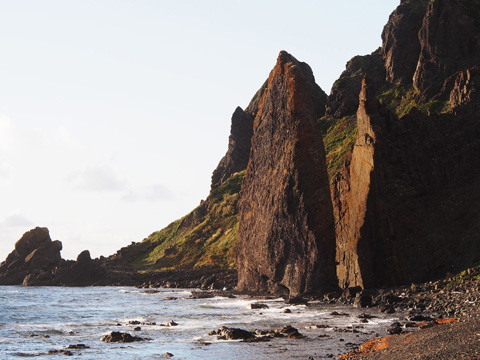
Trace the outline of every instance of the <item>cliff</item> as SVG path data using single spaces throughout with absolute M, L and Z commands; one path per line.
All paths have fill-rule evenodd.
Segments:
M 480 258 L 477 232 L 479 225 L 479 148 L 478 95 L 473 78 L 478 65 L 478 1 L 432 1 L 404 1 L 393 13 L 383 32 L 382 56 L 384 61 L 385 82 L 376 86 L 364 80 L 356 116 L 358 129 L 356 143 L 343 168 L 332 180 L 332 194 L 336 223 L 337 251 L 337 273 L 341 287 L 395 285 L 431 279 L 472 264 Z

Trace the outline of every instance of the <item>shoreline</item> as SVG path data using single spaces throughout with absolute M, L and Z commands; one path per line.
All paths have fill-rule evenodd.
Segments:
M 480 267 L 478 266 L 440 280 L 406 286 L 364 290 L 357 288 L 349 288 L 342 292 L 330 293 L 320 296 L 308 296 L 291 299 L 292 303 L 319 300 L 327 303 L 372 309 L 376 308 L 380 312 L 392 314 L 402 314 L 403 320 L 390 330 L 396 335 L 383 334 L 373 338 L 349 352 L 337 357 L 339 359 L 388 359 L 397 360 L 413 358 L 426 359 L 480 359 L 480 335 L 480 312 L 478 308 L 480 304 Z M 234 288 L 236 281 L 236 273 L 233 269 L 227 271 L 217 268 L 185 269 L 178 271 L 165 271 L 142 273 L 129 269 L 118 269 L 109 270 L 110 275 L 92 286 L 133 286 L 140 289 L 153 290 L 159 288 L 179 288 L 196 289 L 200 297 L 243 295 L 257 300 L 273 298 L 271 296 L 260 296 L 253 294 L 236 292 Z M 460 322 L 452 324 L 434 325 L 435 319 L 456 318 Z M 414 327 L 410 324 L 415 320 L 422 320 L 424 324 L 411 331 Z

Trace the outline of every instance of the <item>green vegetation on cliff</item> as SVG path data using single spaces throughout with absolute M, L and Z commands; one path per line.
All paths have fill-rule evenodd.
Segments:
M 135 267 L 153 270 L 162 269 L 176 269 L 184 267 L 217 266 L 230 269 L 235 268 L 235 250 L 238 228 L 238 218 L 236 207 L 243 179 L 244 171 L 234 175 L 219 187 L 211 192 L 208 198 L 189 214 L 182 218 L 172 223 L 165 228 L 152 234 L 142 242 L 151 250 L 138 257 L 134 262 Z
M 342 167 L 351 151 L 356 140 L 357 126 L 355 114 L 350 116 L 346 116 L 340 119 L 336 119 L 332 117 L 323 117 L 318 122 L 321 129 L 325 149 L 328 175 L 330 179 L 343 168 Z
M 414 108 L 415 108 L 422 113 L 427 115 L 444 113 L 449 110 L 449 101 L 442 101 L 435 99 L 422 103 L 417 100 L 417 94 L 413 86 L 396 85 L 378 95 L 378 101 L 399 118 L 401 118 L 410 112 Z

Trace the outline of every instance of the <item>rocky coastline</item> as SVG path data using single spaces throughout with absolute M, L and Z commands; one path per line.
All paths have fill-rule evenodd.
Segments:
M 234 111 L 228 150 L 213 173 L 210 196 L 189 214 L 140 242 L 126 246 L 110 257 L 92 259 L 88 250 L 81 252 L 75 261 L 61 259 L 62 242 L 51 239 L 47 228 L 37 227 L 24 234 L 0 267 L 0 285 L 49 286 L 135 286 L 155 293 L 155 288 L 183 288 L 200 289 L 192 295 L 199 298 L 221 295 L 282 296 L 287 303 L 318 301 L 376 309 L 383 313 L 402 315 L 388 330 L 387 336 L 374 339 L 340 358 L 391 359 L 480 359 L 480 266 L 479 234 L 480 230 L 480 88 L 479 58 L 480 40 L 480 0 L 402 0 L 384 28 L 381 48 L 369 55 L 352 58 L 328 95 L 317 85 L 311 67 L 282 50 L 269 76 L 245 110 L 238 108 Z M 214 335 L 227 338 L 243 333 L 237 328 L 218 328 Z
M 445 278 L 423 283 L 413 283 L 408 286 L 386 287 L 375 289 L 363 289 L 357 286 L 324 294 L 307 294 L 297 297 L 285 297 L 285 304 L 307 304 L 318 300 L 330 304 L 339 304 L 362 308 L 376 308 L 379 313 L 396 314 L 401 320 L 393 322 L 385 334 L 353 349 L 350 353 L 342 355 L 340 359 L 404 359 L 416 356 L 421 353 L 421 359 L 429 359 L 432 354 L 443 359 L 470 359 L 480 353 L 478 334 L 480 327 L 480 266 L 464 270 L 457 274 L 448 274 Z M 36 228 L 25 234 L 17 243 L 13 252 L 1 266 L 4 271 L 1 278 L 3 284 L 31 286 L 36 285 L 77 286 L 133 286 L 154 293 L 160 288 L 180 288 L 199 289 L 192 292 L 192 297 L 200 299 L 217 296 L 235 297 L 242 293 L 236 290 L 237 272 L 216 268 L 208 268 L 147 272 L 142 273 L 126 267 L 109 268 L 106 259 L 91 259 L 88 252 L 82 252 L 75 261 L 66 261 L 59 257 L 60 242 L 51 241 L 46 228 Z M 301 333 L 292 331 L 293 335 L 280 331 L 259 331 L 248 336 L 244 341 L 267 341 L 272 337 L 287 336 L 301 338 Z M 243 329 L 218 329 L 215 333 L 226 340 Z M 250 292 L 250 296 L 261 304 L 261 300 L 271 298 Z M 368 322 L 372 315 L 365 315 L 360 322 Z M 331 316 L 343 316 L 340 312 Z M 436 340 L 439 346 L 431 346 Z

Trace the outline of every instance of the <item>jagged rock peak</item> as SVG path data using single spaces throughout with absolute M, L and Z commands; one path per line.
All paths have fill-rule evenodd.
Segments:
M 295 91 L 290 91 L 290 106 L 293 111 L 302 111 L 308 98 L 309 105 L 313 107 L 314 116 L 317 120 L 325 114 L 325 107 L 327 99 L 326 93 L 315 83 L 315 79 L 312 70 L 308 64 L 299 61 L 286 51 L 282 50 L 278 55 L 277 62 L 270 74 L 267 84 L 267 88 L 259 102 L 259 107 L 258 112 L 262 112 L 262 100 L 265 96 L 265 92 L 271 90 L 271 81 L 276 76 L 281 76 L 285 74 L 290 81 L 287 86 L 292 90 L 296 87 Z M 302 88 L 301 93 L 298 89 Z
M 363 56 L 356 56 L 347 62 L 345 71 L 343 71 L 339 79 L 333 84 L 326 106 L 326 115 L 334 117 L 338 119 L 350 115 L 355 115 L 359 104 L 359 99 L 358 95 L 361 89 L 361 84 L 365 73 L 368 73 L 371 80 L 377 89 L 382 87 L 385 82 L 385 71 L 383 65 L 383 59 L 379 48 L 371 54 Z
M 255 121 L 250 158 L 243 184 L 239 206 L 239 230 L 237 262 L 239 280 L 238 289 L 242 291 L 297 295 L 308 291 L 325 291 L 335 286 L 334 248 L 335 244 L 332 206 L 329 192 L 324 149 L 321 135 L 316 121 L 325 103 L 326 96 L 315 82 L 310 68 L 282 50 L 268 79 L 268 85 L 259 102 L 258 112 Z
M 250 152 L 251 138 L 253 134 L 253 116 L 245 112 L 239 107 L 237 107 L 231 118 L 231 132 L 229 138 L 228 150 L 217 166 L 212 175 L 211 189 L 214 189 L 218 187 L 235 173 L 245 170 L 247 166 Z

